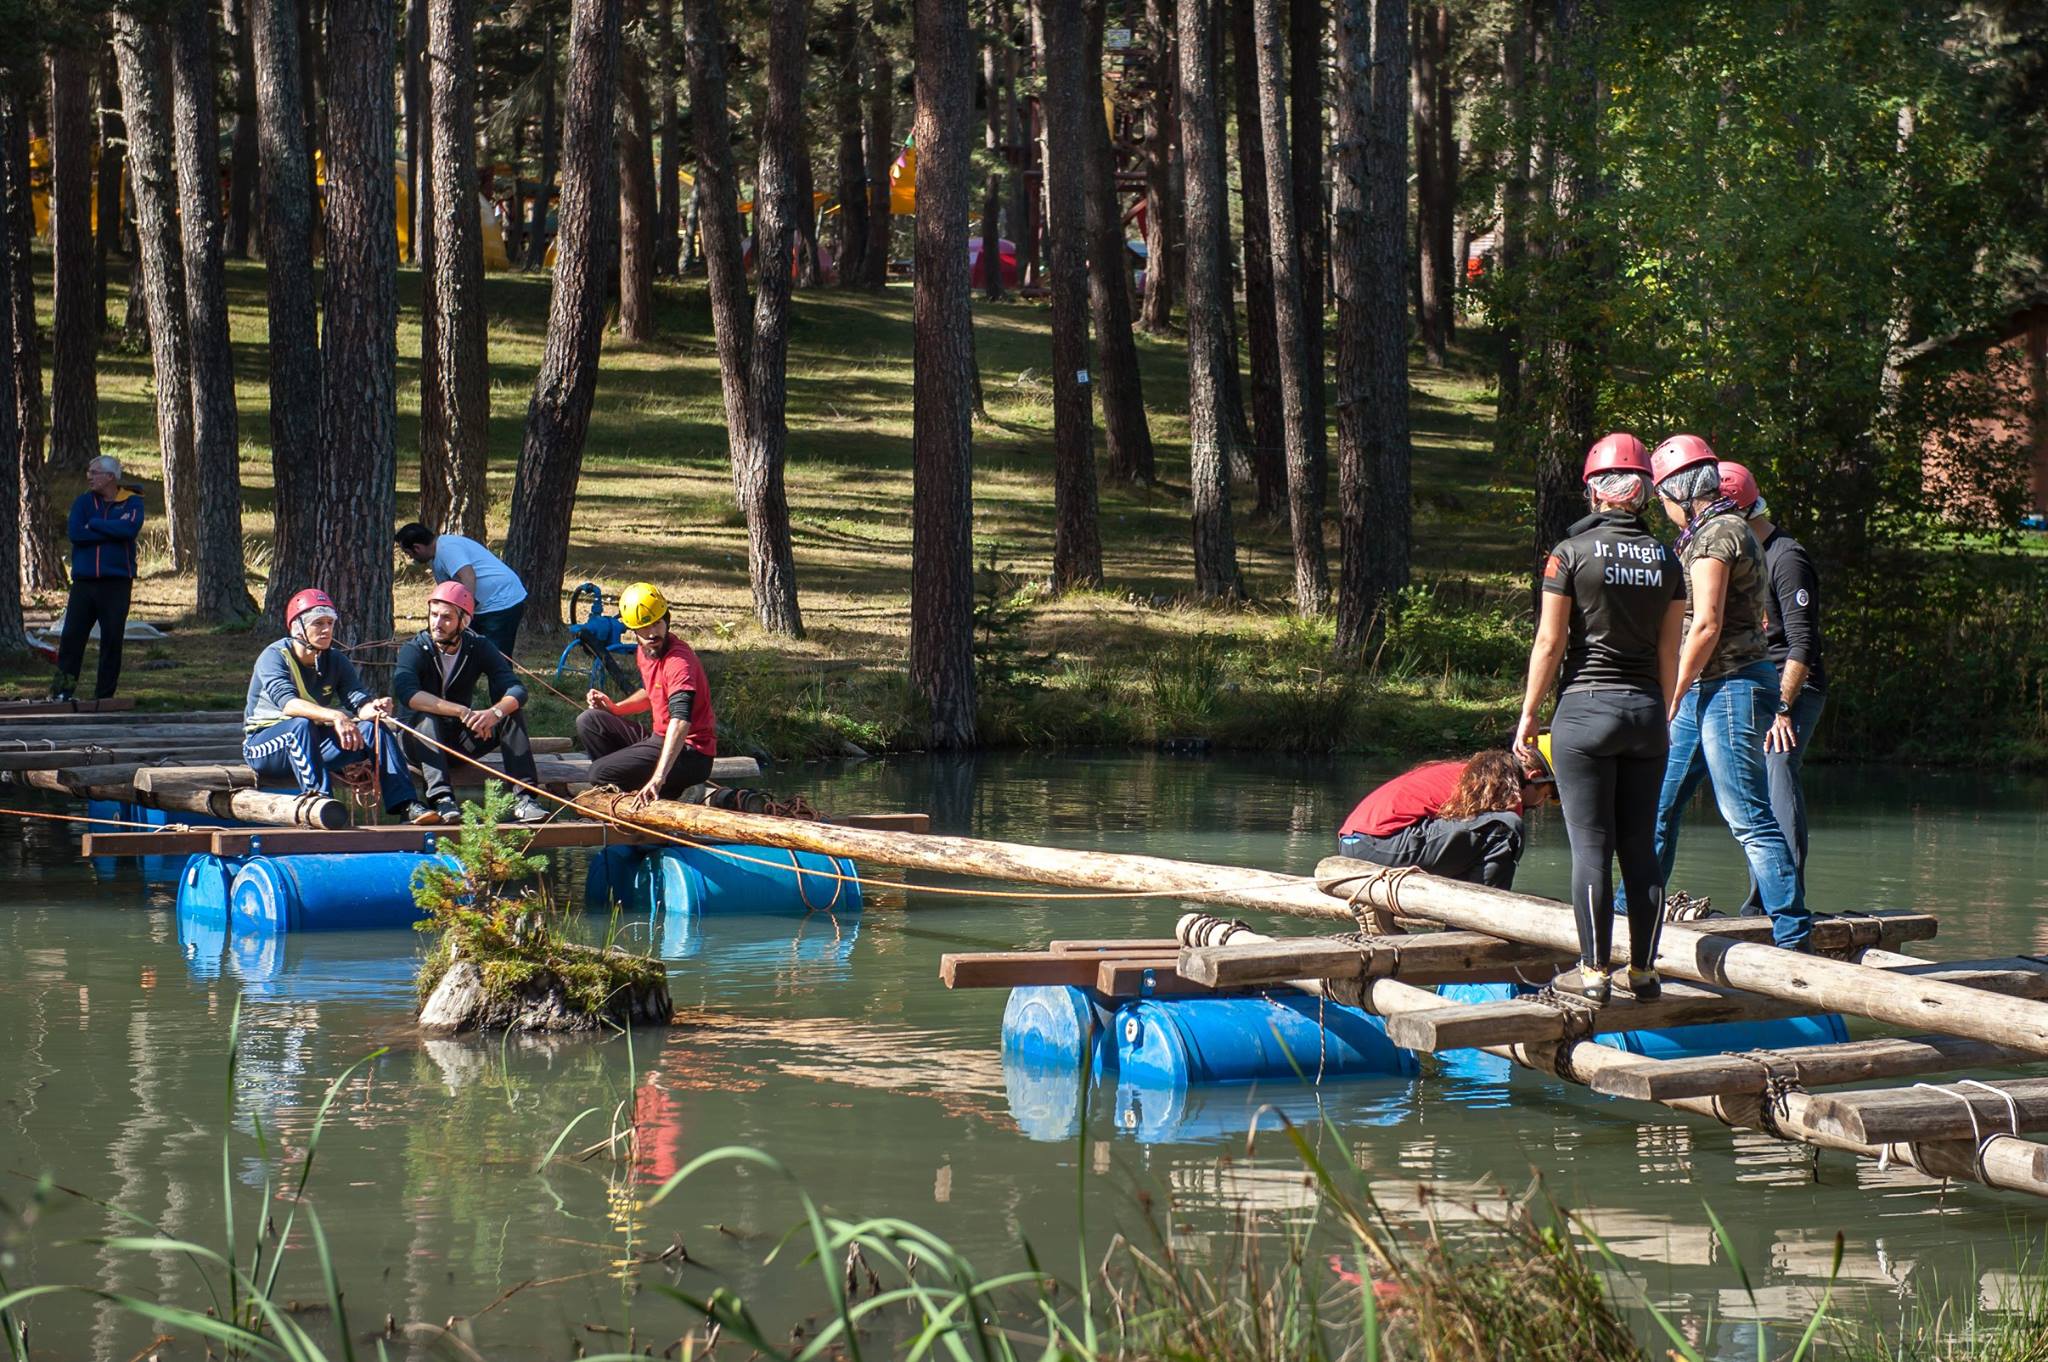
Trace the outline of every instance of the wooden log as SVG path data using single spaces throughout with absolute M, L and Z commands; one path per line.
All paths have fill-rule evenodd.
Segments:
M 240 742 L 243 732 L 241 724 L 205 723 L 176 723 L 142 727 L 110 726 L 83 727 L 72 724 L 35 728 L 0 726 L 0 750 L 23 750 L 51 746 L 90 746 L 101 745 L 135 747 L 176 740 L 203 740 Z
M 1888 1038 L 1666 1060 L 1654 1066 L 1595 1078 L 1589 1085 L 1605 1095 L 1653 1101 L 1762 1092 L 1773 1076 L 1784 1076 L 1805 1089 L 1973 1068 L 2004 1067 L 2032 1063 L 2038 1058 L 2025 1051 L 1982 1042 L 1930 1035 Z
M 242 710 L 175 711 L 148 711 L 126 710 L 48 714 L 0 711 L 0 729 L 12 734 L 15 730 L 49 727 L 69 728 L 74 731 L 166 725 L 222 724 L 231 723 L 239 727 L 243 721 Z
M 135 772 L 132 783 L 137 794 L 173 793 L 181 795 L 193 789 L 226 791 L 236 789 L 254 789 L 258 782 L 255 773 L 245 765 L 155 765 L 142 767 Z
M 60 700 L 29 698 L 16 700 L 0 700 L 0 717 L 111 713 L 133 710 L 135 698 L 117 696 L 100 699 L 74 700 Z
M 1655 962 L 1662 971 L 1678 977 L 1800 1003 L 1813 1012 L 1841 1012 L 1913 1028 L 2022 1047 L 2048 1056 L 2048 1002 L 1999 996 L 1935 978 L 1904 976 L 1855 964 L 1709 935 L 1675 923 L 1664 925 Z M 1411 908 L 1451 925 L 1560 949 L 1577 949 L 1577 930 L 1565 906 L 1486 887 L 1416 874 L 1398 883 L 1398 896 Z M 1378 876 L 1379 867 L 1335 856 L 1318 864 L 1318 879 L 1331 893 L 1349 894 L 1363 876 Z M 1616 922 L 1616 963 L 1625 963 L 1626 923 Z
M 1809 1104 L 1808 1117 L 1817 1130 L 1864 1144 L 1975 1139 L 1994 1133 L 2023 1134 L 2048 1128 L 2048 1078 L 2021 1078 L 1987 1084 L 1946 1082 L 1935 1087 L 1916 1086 L 1818 1095 Z
M 255 789 L 255 776 L 246 766 L 217 767 L 149 768 L 136 773 L 133 796 L 140 803 L 165 810 L 198 813 L 255 824 L 330 830 L 348 827 L 348 811 L 341 802 L 325 795 L 270 792 Z
M 1351 921 L 1350 913 L 1317 891 L 1313 881 L 1305 877 L 1127 854 L 1067 850 L 960 837 L 904 834 L 740 813 L 662 800 L 634 810 L 629 795 L 592 791 L 577 796 L 576 806 L 592 816 L 660 828 L 701 840 L 741 842 L 846 856 L 876 864 L 1019 882 L 1173 898 L 1329 920 Z
M 0 745 L 0 771 L 54 770 L 65 767 L 126 762 L 130 760 L 154 763 L 199 759 L 232 761 L 240 758 L 240 740 L 189 739 L 154 743 L 119 744 L 107 746 L 89 745 L 18 750 L 7 750 Z

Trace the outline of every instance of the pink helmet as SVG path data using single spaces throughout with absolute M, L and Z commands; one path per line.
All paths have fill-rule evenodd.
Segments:
M 1586 456 L 1581 481 L 1590 481 L 1594 476 L 1610 473 L 1635 473 L 1648 475 L 1651 469 L 1645 448 L 1638 438 L 1626 432 L 1616 432 L 1605 436 L 1593 445 Z
M 290 598 L 285 611 L 285 622 L 288 629 L 301 617 L 313 611 L 324 610 L 331 617 L 337 617 L 338 613 L 331 598 L 322 590 L 309 588 L 298 592 Z
M 458 580 L 451 579 L 438 584 L 428 597 L 428 604 L 439 602 L 450 604 L 461 610 L 467 619 L 475 616 L 475 600 L 470 590 Z
M 1670 436 L 1658 446 L 1651 458 L 1652 478 L 1654 483 L 1661 485 L 1675 474 L 1700 465 L 1717 461 L 1714 452 L 1702 438 L 1688 434 Z
M 1745 512 L 1749 511 L 1762 499 L 1760 489 L 1753 475 L 1744 465 L 1730 461 L 1719 461 L 1721 494 Z

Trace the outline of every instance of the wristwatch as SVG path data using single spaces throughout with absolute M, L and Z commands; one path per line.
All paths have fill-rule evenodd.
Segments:
M 1781 694 L 1777 702 L 1776 713 L 1781 716 L 1788 714 L 1792 706 L 1790 702 L 1784 699 Z

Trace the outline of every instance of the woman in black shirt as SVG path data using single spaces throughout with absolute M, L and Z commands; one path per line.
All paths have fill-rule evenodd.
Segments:
M 1572 849 L 1572 900 L 1580 942 L 1581 966 L 1558 980 L 1558 987 L 1604 1003 L 1611 994 L 1613 859 L 1620 858 L 1631 937 L 1627 988 L 1639 1001 L 1657 997 L 1662 988 L 1653 964 L 1664 899 L 1654 837 L 1668 741 L 1665 723 L 1684 618 L 1685 580 L 1671 551 L 1651 534 L 1640 516 L 1653 496 L 1648 454 L 1635 436 L 1616 432 L 1593 445 L 1582 472 L 1592 514 L 1577 522 L 1545 562 L 1540 623 L 1532 652 L 1516 744 L 1532 771 L 1540 708 L 1554 680 L 1561 689 L 1550 732 L 1558 794 Z

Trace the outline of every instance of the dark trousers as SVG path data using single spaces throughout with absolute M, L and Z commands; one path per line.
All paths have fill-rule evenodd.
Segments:
M 1434 875 L 1510 890 L 1523 848 L 1523 819 L 1514 812 L 1497 812 L 1464 819 L 1427 818 L 1389 835 L 1352 834 L 1339 839 L 1340 853 L 1389 867 L 1415 867 Z
M 415 790 L 401 742 L 387 732 L 379 745 L 376 722 L 357 721 L 365 747 L 352 751 L 341 748 L 333 728 L 302 718 L 289 718 L 243 737 L 243 758 L 259 778 L 291 779 L 301 793 L 331 794 L 331 772 L 377 758 L 382 798 L 386 811 L 397 812 L 414 799 Z
M 589 779 L 597 786 L 611 785 L 630 792 L 642 788 L 654 773 L 664 744 L 647 729 L 625 717 L 598 710 L 584 710 L 576 719 L 576 737 L 583 750 L 593 758 Z M 691 786 L 704 782 L 710 776 L 713 757 L 686 747 L 680 751 L 659 792 L 664 799 L 676 799 Z
M 1559 700 L 1552 722 L 1552 763 L 1572 854 L 1572 903 L 1580 937 L 1582 962 L 1604 968 L 1611 954 L 1614 899 L 1611 868 L 1620 860 L 1631 938 L 1631 964 L 1639 969 L 1651 964 L 1663 913 L 1664 885 L 1656 848 L 1658 802 L 1667 760 L 1668 736 L 1661 696 L 1638 690 L 1571 691 Z
M 504 609 L 476 614 L 471 620 L 470 628 L 496 645 L 510 659 L 513 655 L 516 639 L 527 603 L 524 599 L 516 605 Z
M 469 757 L 477 759 L 494 750 L 502 752 L 505 775 L 530 785 L 540 784 L 523 713 L 514 713 L 500 722 L 489 739 L 478 739 L 456 717 L 420 715 L 416 724 L 427 736 Z M 408 747 L 426 777 L 426 797 L 430 800 L 453 797 L 453 777 L 459 767 L 464 775 L 475 773 L 475 768 L 428 743 L 408 740 Z
M 75 579 L 71 584 L 58 655 L 58 669 L 68 677 L 79 677 L 90 632 L 96 623 L 101 630 L 95 698 L 108 698 L 116 693 L 122 662 L 125 628 L 130 608 L 132 578 L 124 577 Z
M 1803 786 L 1803 760 L 1825 703 L 1825 693 L 1808 688 L 1802 689 L 1789 714 L 1797 744 L 1790 752 L 1766 752 L 1765 757 L 1769 804 L 1791 849 L 1796 878 L 1803 898 L 1804 890 L 1804 867 L 1808 850 L 1808 828 Z M 1744 916 L 1764 916 L 1763 897 L 1752 875 L 1749 892 L 1740 912 Z

